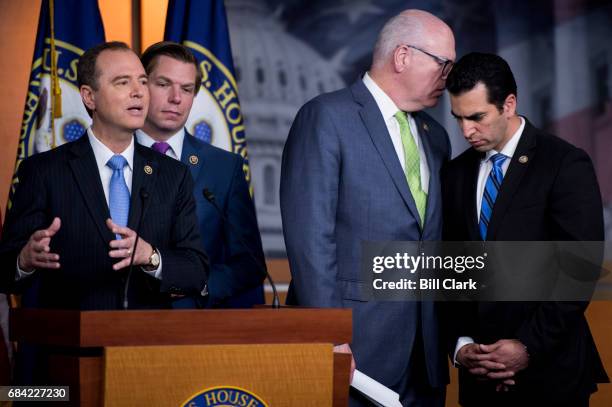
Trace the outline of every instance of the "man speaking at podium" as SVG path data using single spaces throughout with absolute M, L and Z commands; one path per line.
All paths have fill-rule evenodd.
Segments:
M 18 182 L 11 211 L 7 215 L 0 253 L 3 289 L 23 293 L 23 305 L 44 308 L 94 310 L 129 308 L 170 308 L 172 295 L 206 295 L 207 257 L 201 247 L 192 193 L 193 182 L 187 167 L 135 143 L 134 131 L 143 126 L 147 113 L 149 98 L 146 73 L 136 54 L 123 43 L 109 41 L 84 52 L 78 63 L 78 81 L 82 99 L 93 120 L 92 125 L 80 139 L 24 160 L 18 171 Z M 128 273 L 130 262 L 134 265 L 132 272 Z M 135 245 L 137 233 L 141 237 Z

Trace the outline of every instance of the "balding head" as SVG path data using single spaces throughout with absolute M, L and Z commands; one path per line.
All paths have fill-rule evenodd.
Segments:
M 451 28 L 436 16 L 421 10 L 405 10 L 387 22 L 380 33 L 374 50 L 372 66 L 369 72 L 370 76 L 401 110 L 411 112 L 435 105 L 444 91 L 446 77 L 456 56 L 454 37 Z
M 451 29 L 446 23 L 437 17 L 430 13 L 422 10 L 411 9 L 404 11 L 392 18 L 385 24 L 378 37 L 373 53 L 373 58 L 372 67 L 388 63 L 397 47 L 403 44 L 409 44 L 420 47 L 426 47 L 432 43 L 440 39 L 446 42 L 452 41 L 454 50 L 454 37 Z

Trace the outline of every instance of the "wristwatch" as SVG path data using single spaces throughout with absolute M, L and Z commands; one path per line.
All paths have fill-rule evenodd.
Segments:
M 152 247 L 153 251 L 149 259 L 149 262 L 143 267 L 147 270 L 154 270 L 158 268 L 160 263 L 160 256 L 158 250 L 154 247 Z

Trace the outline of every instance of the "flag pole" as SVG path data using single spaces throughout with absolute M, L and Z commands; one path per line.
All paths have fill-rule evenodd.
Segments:
M 52 139 L 51 147 L 56 148 L 56 141 L 55 118 L 62 118 L 62 105 L 61 90 L 57 67 L 57 55 L 55 45 L 54 9 L 54 0 L 49 0 L 50 12 L 50 30 L 51 60 L 51 113 L 50 120 Z

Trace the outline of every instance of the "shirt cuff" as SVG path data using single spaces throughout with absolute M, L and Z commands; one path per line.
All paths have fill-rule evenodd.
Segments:
M 461 366 L 460 365 L 457 361 L 457 354 L 460 349 L 464 346 L 469 344 L 474 343 L 474 341 L 472 337 L 464 336 L 458 338 L 455 349 L 453 357 L 453 363 L 455 367 Z
M 15 281 L 20 281 L 20 280 L 32 275 L 36 270 L 32 270 L 31 272 L 27 272 L 23 270 L 19 267 L 19 258 L 18 256 L 16 263 L 16 274 Z

